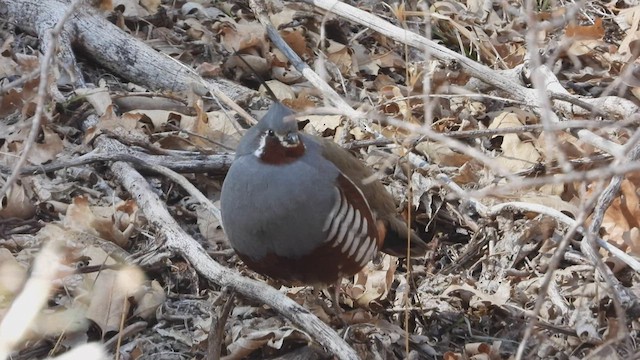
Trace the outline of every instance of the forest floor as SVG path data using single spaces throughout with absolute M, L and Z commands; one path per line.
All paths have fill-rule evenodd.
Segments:
M 96 358 L 104 350 L 123 359 L 324 359 L 639 359 L 640 303 L 640 116 L 640 4 L 632 0 L 571 2 L 409 1 L 402 2 L 313 0 L 290 2 L 127 0 L 116 1 L 0 0 L 0 247 L 0 358 L 24 359 L 53 357 Z M 220 189 L 243 130 L 264 114 L 270 102 L 261 78 L 282 102 L 298 112 L 303 131 L 335 140 L 375 170 L 416 232 L 429 242 L 429 253 L 409 260 L 382 254 L 355 276 L 340 285 L 340 319 L 323 309 L 311 287 L 286 287 L 249 270 L 229 247 L 218 216 Z M 318 295 L 330 307 L 332 287 Z M 289 52 L 273 41 L 279 37 L 293 50 Z M 51 33 L 46 31 L 59 22 L 67 25 Z

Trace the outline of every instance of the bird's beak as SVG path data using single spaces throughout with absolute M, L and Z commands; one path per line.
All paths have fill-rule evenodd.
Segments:
M 300 141 L 298 134 L 295 132 L 290 132 L 282 136 L 278 136 L 279 139 L 281 143 L 284 147 L 295 147 L 299 145 Z

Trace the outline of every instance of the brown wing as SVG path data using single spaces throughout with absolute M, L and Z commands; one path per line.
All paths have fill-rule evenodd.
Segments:
M 406 255 L 407 240 L 410 233 L 410 247 L 412 256 L 420 256 L 427 252 L 427 244 L 413 231 L 409 232 L 406 222 L 400 218 L 396 211 L 396 206 L 392 196 L 387 191 L 379 180 L 375 180 L 365 184 L 361 181 L 373 175 L 373 171 L 360 162 L 356 157 L 330 140 L 322 139 L 322 143 L 324 147 L 323 155 L 335 164 L 337 168 L 359 188 L 368 202 L 375 218 L 383 223 L 387 231 L 381 250 L 392 255 L 402 257 Z
M 347 258 L 352 263 L 351 268 L 358 268 L 356 272 L 360 270 L 366 263 L 370 261 L 378 250 L 383 240 L 379 236 L 375 220 L 371 209 L 361 190 L 349 179 L 341 173 L 336 180 L 335 188 L 334 204 L 327 217 L 322 230 L 327 234 L 325 242 L 340 252 L 341 256 Z

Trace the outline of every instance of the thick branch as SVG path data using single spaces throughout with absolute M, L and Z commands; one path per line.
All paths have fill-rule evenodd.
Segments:
M 65 36 L 70 36 L 73 41 L 98 63 L 121 77 L 151 89 L 174 92 L 185 92 L 196 86 L 207 83 L 219 88 L 233 100 L 237 102 L 246 102 L 256 92 L 224 79 L 205 81 L 189 67 L 171 58 L 156 51 L 141 41 L 126 33 L 89 8 L 83 8 L 83 10 L 75 13 L 65 26 Z M 65 12 L 69 4 L 58 0 L 0 0 L 0 4 L 4 4 L 8 11 L 8 16 L 23 30 L 36 34 L 40 39 L 44 39 L 45 32 L 53 27 Z M 64 65 L 70 69 L 75 68 L 74 56 L 65 56 Z

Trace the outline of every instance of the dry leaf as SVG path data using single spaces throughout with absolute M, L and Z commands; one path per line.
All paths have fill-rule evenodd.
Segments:
M 581 39 L 586 39 L 593 40 L 602 39 L 605 33 L 605 31 L 602 18 L 598 17 L 595 20 L 593 25 L 585 26 L 578 26 L 574 24 L 570 24 L 566 27 L 565 34 L 568 37 L 570 37 L 576 40 Z
M 0 248 L 0 307 L 4 308 L 8 305 L 7 301 L 11 301 L 14 297 L 21 289 L 27 277 L 27 270 L 17 262 L 13 254 L 7 248 Z
M 14 183 L 0 200 L 0 218 L 10 218 L 27 219 L 32 217 L 35 213 L 36 209 L 27 192 L 23 185 L 18 183 Z
M 525 141 L 521 140 L 518 134 L 505 134 L 501 135 L 503 139 L 501 147 L 502 152 L 498 159 L 499 163 L 511 172 L 515 173 L 533 167 L 540 159 L 540 155 L 532 141 Z M 517 114 L 510 112 L 504 112 L 493 119 L 488 129 L 492 129 L 521 127 L 523 124 L 519 119 Z
M 145 282 L 142 286 L 139 287 L 134 296 L 136 300 L 137 306 L 134 311 L 134 315 L 146 320 L 157 320 L 155 319 L 157 309 L 166 301 L 166 294 L 164 289 L 157 280 Z
M 129 17 L 144 17 L 150 15 L 150 14 L 145 8 L 141 6 L 138 0 L 112 0 L 114 10 L 115 9 L 121 10 L 124 16 Z
M 341 125 L 342 119 L 342 115 L 306 115 L 297 118 L 301 121 L 309 121 L 309 125 L 314 129 L 314 131 L 321 134 L 328 130 L 331 131 L 335 131 L 337 127 Z
M 469 162 L 472 158 L 466 155 L 458 153 L 450 149 L 447 145 L 428 141 L 423 141 L 414 148 L 420 153 L 429 159 L 430 162 L 441 166 L 447 166 L 460 167 Z
M 345 294 L 351 298 L 359 307 L 370 308 L 374 303 L 386 298 L 390 289 L 397 264 L 398 259 L 390 255 L 383 254 L 378 264 L 370 262 L 359 272 L 355 276 L 353 286 L 345 289 Z
M 292 88 L 288 85 L 280 81 L 276 80 L 270 80 L 265 83 L 271 90 L 279 101 L 282 101 L 286 99 L 295 99 L 295 93 Z M 259 88 L 259 92 L 262 94 L 267 94 L 266 86 L 262 85 Z
M 102 117 L 110 108 L 109 106 L 112 105 L 111 96 L 108 88 L 104 87 L 89 89 L 91 88 L 81 88 L 75 90 L 76 95 L 80 96 L 84 96 L 87 101 L 92 105 L 96 112 L 98 116 Z
M 68 229 L 84 232 L 98 236 L 106 240 L 111 241 L 122 247 L 126 247 L 130 238 L 138 225 L 137 206 L 134 201 L 129 201 L 123 202 L 115 206 L 101 207 L 89 207 L 88 197 L 79 196 L 73 199 L 73 203 L 69 206 L 63 220 L 64 226 Z
M 230 53 L 237 52 L 242 53 L 251 48 L 263 49 L 266 45 L 265 38 L 265 29 L 259 22 L 240 22 L 233 24 L 229 22 L 225 22 L 218 30 L 218 34 L 221 38 L 221 43 Z
M 125 267 L 119 270 L 103 270 L 99 272 L 85 275 L 84 288 L 87 293 L 83 298 L 87 304 L 86 317 L 94 321 L 100 328 L 103 334 L 112 331 L 118 331 L 122 320 L 122 316 L 128 314 L 130 305 L 128 298 L 136 293 L 143 284 L 145 276 L 138 267 Z M 90 265 L 112 265 L 117 263 L 109 256 L 102 249 L 94 247 L 88 247 L 83 250 L 83 254 L 91 259 Z
M 46 127 L 42 127 L 43 134 L 43 138 L 42 142 L 36 142 L 33 147 L 29 155 L 29 161 L 35 165 L 40 165 L 55 159 L 64 149 L 64 143 L 59 135 Z
M 302 30 L 303 29 L 298 29 L 294 30 L 283 30 L 279 32 L 285 41 L 294 51 L 297 54 L 304 60 L 310 59 L 313 55 L 313 51 L 307 46 L 307 42 Z
M 606 211 L 602 221 L 602 225 L 606 232 L 603 236 L 604 239 L 618 246 L 625 246 L 625 238 L 631 238 L 626 234 L 634 228 L 640 227 L 640 199 L 638 195 L 638 186 L 627 178 L 621 183 L 620 195 L 612 203 Z

